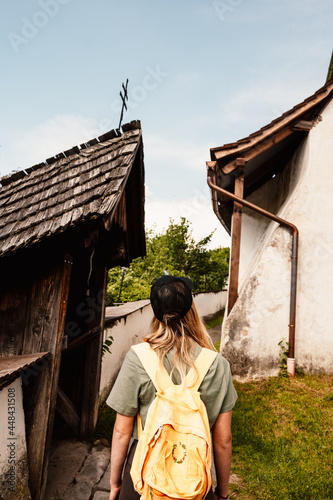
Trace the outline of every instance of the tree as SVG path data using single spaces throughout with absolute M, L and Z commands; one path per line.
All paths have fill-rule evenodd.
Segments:
M 125 275 L 120 267 L 113 268 L 109 272 L 107 305 L 118 301 L 120 289 L 121 288 L 120 302 L 125 302 L 149 298 L 151 284 L 162 275 L 166 273 L 177 276 L 189 276 L 193 282 L 193 292 L 212 291 L 218 291 L 222 289 L 226 282 L 228 274 L 229 258 L 229 248 L 217 248 L 213 250 L 207 249 L 214 232 L 197 242 L 193 239 L 190 222 L 182 217 L 180 223 L 175 223 L 171 218 L 168 228 L 160 234 L 154 234 L 152 230 L 147 232 L 146 237 L 147 256 L 133 260 Z M 122 275 L 123 282 L 121 287 Z

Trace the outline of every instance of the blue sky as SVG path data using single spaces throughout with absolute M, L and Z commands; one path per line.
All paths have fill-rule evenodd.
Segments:
M 240 139 L 255 131 L 313 93 L 325 83 L 333 42 L 333 0 L 152 0 L 17 0 L 7 1 L 1 4 L 0 26 L 1 40 L 1 69 L 0 175 L 26 168 L 76 144 L 83 142 L 117 126 L 119 119 L 121 83 L 129 79 L 129 104 L 123 123 L 139 118 L 142 124 L 145 153 L 146 187 L 146 226 L 161 231 L 172 217 L 177 223 L 182 215 L 191 221 L 194 236 L 197 240 L 214 230 L 213 246 L 229 245 L 229 238 L 212 212 L 206 178 L 205 161 L 210 159 L 209 148 Z

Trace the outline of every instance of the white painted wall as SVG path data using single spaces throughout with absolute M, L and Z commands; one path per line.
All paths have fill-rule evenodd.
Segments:
M 243 206 L 241 237 L 241 243 L 240 262 L 239 277 L 240 285 L 246 278 L 246 274 L 253 259 L 262 247 L 265 236 L 265 232 L 270 223 L 269 219 Z M 282 204 L 285 200 L 288 194 L 289 178 L 291 165 L 287 165 L 283 173 L 277 173 L 275 177 L 266 182 L 261 188 L 253 192 L 246 200 L 272 213 L 277 213 Z
M 219 292 L 210 292 L 204 293 L 194 294 L 194 301 L 199 314 L 201 318 L 207 320 L 211 316 L 213 316 L 220 312 L 224 310 L 226 306 L 227 297 L 228 293 L 227 290 L 223 290 Z
M 322 118 L 309 133 L 308 137 L 295 154 L 290 166 L 290 177 L 287 196 L 278 211 L 279 216 L 293 223 L 298 227 L 300 235 L 295 350 L 296 366 L 308 372 L 320 372 L 333 373 L 333 329 L 331 315 L 331 303 L 333 296 L 333 227 L 332 223 L 333 193 L 333 101 L 322 112 Z M 278 370 L 279 341 L 283 338 L 288 340 L 291 237 L 289 232 L 270 222 L 266 229 L 246 216 L 244 220 L 245 235 L 242 239 L 241 260 L 248 265 L 242 268 L 242 282 L 238 300 L 229 316 L 224 322 L 222 330 L 222 352 L 232 363 L 233 374 L 242 378 L 252 378 L 276 374 Z M 267 187 L 258 190 L 257 196 L 262 195 Z M 252 255 L 251 261 L 246 261 L 246 255 Z M 260 240 L 260 248 L 255 242 Z
M 18 378 L 9 386 L 0 391 L 0 483 L 1 499 L 6 500 L 30 499 L 30 494 L 28 488 L 28 473 L 26 443 L 25 432 L 25 421 L 23 407 L 23 398 L 21 378 Z
M 153 313 L 149 301 L 145 301 L 143 305 L 141 303 L 137 309 L 129 310 L 124 317 L 117 319 L 112 323 L 106 321 L 104 333 L 104 340 L 110 336 L 112 336 L 114 340 L 110 348 L 111 353 L 106 353 L 102 359 L 102 364 L 100 388 L 100 401 L 105 400 L 110 390 L 113 385 L 121 366 L 125 356 L 131 346 L 141 342 L 144 337 L 149 333 L 150 324 L 153 317 Z
M 140 342 L 150 331 L 150 325 L 153 315 L 149 300 L 147 301 L 140 301 L 123 305 L 118 308 L 107 308 L 107 312 L 106 319 L 111 312 L 118 313 L 120 317 L 113 320 L 106 320 L 104 335 L 104 340 L 110 336 L 112 336 L 114 340 L 110 348 L 112 354 L 106 353 L 102 359 L 102 366 L 100 388 L 100 401 L 105 400 L 116 378 L 125 356 L 130 347 Z M 194 300 L 200 316 L 204 319 L 215 315 L 219 312 L 224 310 L 227 297 L 227 290 L 215 293 L 213 292 L 194 295 Z

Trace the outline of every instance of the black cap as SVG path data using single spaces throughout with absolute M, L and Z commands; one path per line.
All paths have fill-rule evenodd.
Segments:
M 163 321 L 164 314 L 176 314 L 175 320 L 184 317 L 190 309 L 192 304 L 192 295 L 191 291 L 193 287 L 193 283 L 189 278 L 166 275 L 160 278 L 152 285 L 150 297 L 151 303 L 155 316 L 161 321 Z

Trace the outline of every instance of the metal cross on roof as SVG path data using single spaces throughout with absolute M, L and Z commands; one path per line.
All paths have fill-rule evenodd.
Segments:
M 122 106 L 120 118 L 118 129 L 120 130 L 121 125 L 123 117 L 124 109 L 124 108 L 127 110 L 126 100 L 128 100 L 127 88 L 128 84 L 128 78 L 126 81 L 126 84 L 122 83 L 122 87 L 124 91 L 124 96 L 120 90 L 120 96 L 122 100 Z

